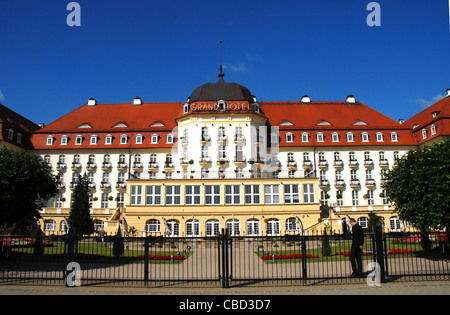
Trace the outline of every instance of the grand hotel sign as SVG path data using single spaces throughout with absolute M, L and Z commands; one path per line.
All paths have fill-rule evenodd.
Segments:
M 229 103 L 222 101 L 218 101 L 220 102 L 197 103 L 190 105 L 190 108 L 192 112 L 208 111 L 251 111 L 254 107 L 250 103 L 246 102 L 229 102 Z

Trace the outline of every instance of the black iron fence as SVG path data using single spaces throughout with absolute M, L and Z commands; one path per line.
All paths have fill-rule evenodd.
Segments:
M 244 285 L 300 285 L 322 283 L 363 283 L 376 272 L 381 282 L 393 279 L 449 279 L 450 267 L 447 235 L 440 233 L 428 233 L 429 242 L 426 251 L 423 247 L 422 235 L 416 233 L 366 234 L 362 259 L 365 272 L 361 278 L 349 278 L 352 272 L 350 262 L 351 240 L 349 235 L 304 235 L 245 237 L 230 236 L 224 230 L 220 236 L 206 238 L 128 237 L 119 238 L 113 237 L 31 236 L 0 236 L 0 283 L 10 283 L 49 282 L 70 285 L 123 285 L 172 286 L 180 285 L 229 287 Z

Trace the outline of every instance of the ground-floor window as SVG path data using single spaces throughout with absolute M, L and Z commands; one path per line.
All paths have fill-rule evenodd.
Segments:
M 234 236 L 239 236 L 240 234 L 240 221 L 236 219 L 228 219 L 226 223 L 226 227 L 228 231 L 229 235 Z
M 55 231 L 56 229 L 56 224 L 55 220 L 53 220 L 49 219 L 51 220 L 46 220 L 45 223 L 45 227 L 44 225 L 45 231 Z
M 368 228 L 368 218 L 366 217 L 361 217 L 359 218 L 358 219 L 358 223 L 361 227 L 361 228 L 365 229 Z
M 246 223 L 246 230 L 247 228 L 246 235 L 249 236 L 259 236 L 260 232 L 260 225 L 259 220 L 255 219 L 248 219 Z
M 266 224 L 266 232 L 267 236 L 279 236 L 280 234 L 280 221 L 277 219 L 269 219 L 267 223 Z
M 213 219 L 206 221 L 206 236 L 216 236 L 216 235 L 220 234 L 220 224 L 219 220 Z
M 287 219 L 286 220 L 286 232 L 301 232 L 301 224 L 300 220 L 294 217 L 292 217 Z
M 179 237 L 179 233 L 180 229 L 179 222 L 176 220 L 170 220 L 166 223 L 167 225 L 166 237 Z
M 393 232 L 397 232 L 401 231 L 401 223 L 398 217 L 395 216 L 390 218 L 390 231 Z
M 199 237 L 200 235 L 200 223 L 199 221 L 195 219 L 191 219 L 186 222 L 186 236 L 189 237 Z
M 160 221 L 155 219 L 151 219 L 146 222 L 146 232 L 149 233 L 160 233 Z

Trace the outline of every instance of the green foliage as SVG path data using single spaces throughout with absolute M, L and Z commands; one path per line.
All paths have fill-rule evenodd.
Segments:
M 369 213 L 368 217 L 369 217 L 367 232 L 370 233 L 375 233 L 375 226 L 379 225 L 382 226 L 383 221 L 382 217 L 379 216 L 374 213 Z
M 328 235 L 327 234 L 327 228 L 325 228 L 324 231 L 322 238 L 322 255 L 325 256 L 330 256 L 331 254 L 331 249 Z
M 13 228 L 18 232 L 29 224 L 32 220 L 40 218 L 38 207 L 36 201 L 42 199 L 47 200 L 52 197 L 57 193 L 57 181 L 49 169 L 40 157 L 26 153 L 25 151 L 15 151 L 2 146 L 0 149 L 0 226 L 12 232 Z
M 86 175 L 82 176 L 84 177 L 80 177 L 79 181 L 74 191 L 72 206 L 68 220 L 71 227 L 75 232 L 79 236 L 92 234 L 94 231 L 94 223 L 90 216 L 89 191 L 88 181 Z
M 450 141 L 448 140 L 408 152 L 387 175 L 387 181 L 384 187 L 390 202 L 394 204 L 398 213 L 400 218 L 413 224 L 420 229 L 424 231 L 428 229 L 442 229 L 450 226 Z
M 115 237 L 114 236 L 113 249 L 113 255 L 117 258 L 119 258 L 124 252 L 124 244 L 121 232 L 119 227 Z

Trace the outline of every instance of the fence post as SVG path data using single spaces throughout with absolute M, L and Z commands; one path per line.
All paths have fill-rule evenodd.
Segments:
M 302 266 L 303 280 L 306 284 L 307 276 L 307 264 L 306 255 L 307 251 L 306 246 L 306 238 L 304 234 L 305 233 L 302 233 L 301 238 L 302 241 L 301 242 L 302 262 Z
M 66 236 L 67 249 L 66 258 L 66 266 L 64 266 L 64 276 L 65 286 L 70 288 L 67 278 L 69 274 L 69 273 L 66 269 L 69 263 L 73 262 L 74 261 L 75 251 L 75 237 L 73 233 L 69 231 L 69 232 Z
M 375 226 L 375 235 L 376 255 L 376 260 L 380 267 L 380 271 L 381 283 L 385 283 L 386 281 L 385 265 L 384 254 L 383 237 L 382 232 L 382 228 L 380 225 L 376 225 L 378 226 Z
M 222 229 L 222 288 L 227 288 L 229 287 L 228 264 L 228 229 Z
M 149 277 L 149 237 L 147 236 L 145 237 L 144 248 L 144 283 L 146 287 L 148 285 Z

